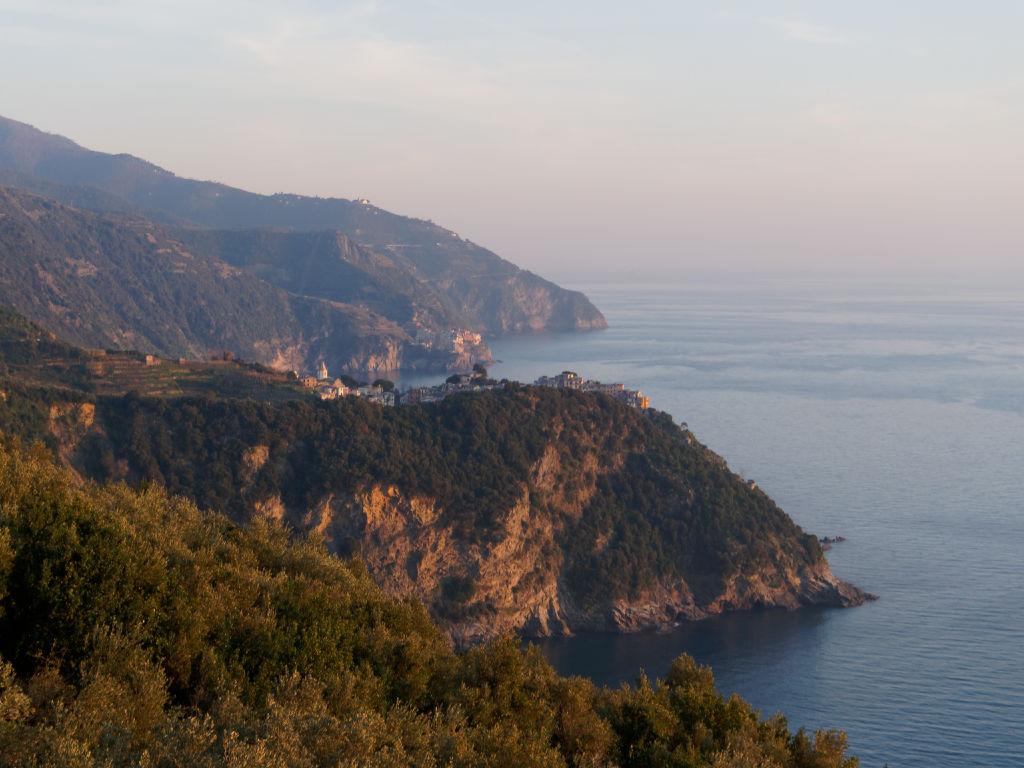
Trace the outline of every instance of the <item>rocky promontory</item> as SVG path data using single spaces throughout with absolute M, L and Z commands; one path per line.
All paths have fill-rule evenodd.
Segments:
M 442 615 L 451 612 L 447 630 L 458 645 L 472 645 L 509 632 L 535 638 L 586 631 L 625 632 L 663 630 L 680 623 L 727 612 L 772 608 L 794 610 L 804 606 L 852 607 L 875 597 L 835 577 L 824 559 L 794 567 L 765 565 L 725 576 L 718 574 L 695 575 L 688 580 L 678 574 L 666 575 L 632 594 L 584 599 L 568 574 L 572 564 L 563 560 L 554 568 L 545 567 L 543 560 L 564 534 L 548 519 L 532 515 L 525 495 L 510 508 L 496 539 L 487 545 L 466 545 L 443 521 L 441 511 L 430 498 L 407 498 L 394 486 L 348 496 L 325 498 L 303 517 L 290 519 L 294 525 L 323 537 L 331 551 L 356 551 L 375 580 L 391 595 L 415 595 Z M 449 604 L 453 596 L 469 604 L 454 611 Z M 286 514 L 283 505 L 273 504 L 277 514 Z
M 421 599 L 457 644 L 470 644 L 510 632 L 536 637 L 592 630 L 625 632 L 666 628 L 678 622 L 738 610 L 856 605 L 872 597 L 832 575 L 817 538 L 803 532 L 763 491 L 746 482 L 666 414 L 625 405 L 604 394 L 513 385 L 508 388 L 452 397 L 433 404 L 386 409 L 350 398 L 328 402 L 292 402 L 279 406 L 240 401 L 178 399 L 173 408 L 157 398 L 98 398 L 90 427 L 62 431 L 77 442 L 61 450 L 85 477 L 157 481 L 239 521 L 273 519 L 321 540 L 340 557 L 357 557 L 388 593 Z

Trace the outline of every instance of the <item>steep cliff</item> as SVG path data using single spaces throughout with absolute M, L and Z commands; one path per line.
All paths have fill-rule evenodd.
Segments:
M 414 595 L 427 603 L 458 645 L 472 645 L 509 632 L 532 638 L 586 631 L 628 632 L 659 629 L 723 612 L 770 608 L 793 610 L 803 606 L 849 607 L 871 599 L 870 595 L 836 578 L 823 557 L 793 557 L 781 542 L 772 543 L 764 561 L 717 572 L 661 573 L 642 586 L 626 590 L 601 592 L 580 583 L 579 566 L 565 551 L 565 539 L 578 533 L 574 513 L 564 499 L 553 506 L 554 515 L 537 514 L 530 504 L 530 493 L 557 493 L 559 489 L 540 481 L 514 501 L 485 542 L 468 541 L 445 523 L 436 499 L 426 496 L 406 496 L 395 486 L 377 486 L 358 493 L 326 497 L 300 515 L 288 515 L 279 500 L 256 513 L 285 517 L 294 526 L 322 537 L 331 552 L 359 555 L 376 582 L 392 595 Z M 608 546 L 608 532 L 596 544 L 598 549 Z M 541 463 L 563 458 L 550 452 Z
M 762 492 L 729 471 L 725 462 L 664 414 L 634 410 L 603 395 L 514 386 L 507 390 L 460 396 L 433 405 L 387 409 L 360 402 L 292 402 L 277 406 L 241 401 L 179 399 L 97 398 L 90 426 L 63 424 L 60 435 L 77 442 L 61 451 L 85 476 L 157 481 L 239 521 L 270 516 L 320 538 L 339 556 L 359 555 L 376 581 L 392 594 L 419 596 L 458 644 L 470 644 L 509 631 L 536 637 L 585 630 L 629 631 L 658 628 L 715 613 L 753 608 L 854 605 L 871 597 L 832 575 L 816 538 L 806 534 Z M 21 408 L 13 391 L 0 410 Z M 66 405 L 59 410 L 69 418 L 83 411 Z

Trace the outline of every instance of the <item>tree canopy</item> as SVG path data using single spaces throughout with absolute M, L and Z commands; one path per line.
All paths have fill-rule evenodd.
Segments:
M 494 766 L 783 766 L 853 768 L 840 732 L 791 733 L 783 717 L 764 719 L 740 698 L 719 696 L 709 670 L 682 656 L 662 681 L 613 690 L 596 688 L 583 679 L 558 677 L 536 652 L 507 639 L 460 654 L 452 652 L 419 603 L 383 597 L 357 562 L 341 562 L 308 538 L 293 542 L 284 528 L 261 521 L 243 529 L 153 485 L 134 491 L 123 485 L 77 485 L 39 446 L 26 451 L 12 443 L 0 448 L 0 766 L 353 766 L 357 765 Z

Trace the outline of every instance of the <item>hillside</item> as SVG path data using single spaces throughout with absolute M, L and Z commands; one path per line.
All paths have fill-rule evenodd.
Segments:
M 283 528 L 260 521 L 242 529 L 153 487 L 133 492 L 122 485 L 80 487 L 39 453 L 0 444 L 0 764 L 19 768 L 39 765 L 188 767 L 255 766 L 651 766 L 655 765 L 856 768 L 857 758 L 844 758 L 845 737 L 838 732 L 792 733 L 781 715 L 765 720 L 744 701 L 718 695 L 710 671 L 681 656 L 661 681 L 613 691 L 596 688 L 585 680 L 559 678 L 535 651 L 521 652 L 510 639 L 462 654 L 453 654 L 417 602 L 386 598 L 357 562 L 343 563 L 311 540 L 291 544 Z
M 806 534 L 762 492 L 729 471 L 727 464 L 664 414 L 631 408 L 604 395 L 515 385 L 420 406 L 384 408 L 358 400 L 259 402 L 211 396 L 168 399 L 41 388 L 9 366 L 0 411 L 0 430 L 27 440 L 42 439 L 83 477 L 155 482 L 241 522 L 268 517 L 315 536 L 340 556 L 359 555 L 374 579 L 392 594 L 419 597 L 459 644 L 470 644 L 510 631 L 535 637 L 591 629 L 622 631 L 657 628 L 719 612 L 771 606 L 853 605 L 871 597 L 832 576 L 816 538 Z
M 83 350 L 58 340 L 55 335 L 0 305 L 0 375 L 6 383 L 16 387 L 51 391 L 54 397 L 65 397 L 68 389 L 100 395 L 121 395 L 126 392 L 165 397 L 189 395 L 196 396 L 245 397 L 268 402 L 277 402 L 311 397 L 311 392 L 292 376 L 255 363 L 231 359 L 203 361 L 171 360 L 132 351 Z
M 601 313 L 579 292 L 567 291 L 430 222 L 393 214 L 361 201 L 283 194 L 263 196 L 212 182 L 184 179 L 135 157 L 88 151 L 69 140 L 5 118 L 0 118 L 0 180 L 71 205 L 103 213 L 139 212 L 162 224 L 192 224 L 215 229 L 277 228 L 297 232 L 341 231 L 356 243 L 387 257 L 396 269 L 434 294 L 434 300 L 462 318 L 466 328 L 487 334 L 600 329 L 607 326 Z
M 383 371 L 399 368 L 441 370 L 470 367 L 477 360 L 490 361 L 489 352 L 482 346 L 459 355 L 418 346 L 396 322 L 370 309 L 373 300 L 353 304 L 323 296 L 299 295 L 220 259 L 217 250 L 206 250 L 147 220 L 78 210 L 14 189 L 0 188 L 0 303 L 33 320 L 66 341 L 87 348 L 137 350 L 172 358 L 207 359 L 226 350 L 243 358 L 281 368 L 311 371 L 324 359 L 334 370 Z M 395 303 L 402 294 L 392 293 Z
M 298 402 L 275 406 L 233 401 L 180 401 L 170 409 L 162 401 L 127 398 L 97 401 L 95 438 L 83 439 L 82 471 L 97 473 L 83 461 L 102 445 L 99 475 L 132 480 L 153 479 L 239 521 L 268 516 L 314 534 L 340 555 L 359 555 L 376 581 L 392 594 L 419 596 L 461 645 L 510 631 L 533 637 L 578 631 L 654 629 L 724 611 L 777 606 L 854 605 L 869 597 L 832 576 L 816 538 L 803 532 L 761 491 L 749 487 L 716 456 L 664 415 L 643 413 L 601 395 L 528 387 L 514 387 L 424 405 L 385 410 L 360 401 Z
M 294 233 L 266 230 L 221 230 L 176 228 L 174 234 L 193 249 L 214 255 L 218 259 L 296 295 L 312 297 L 365 308 L 400 325 L 415 323 L 434 329 L 468 327 L 472 324 L 446 297 L 438 295 L 388 256 L 358 245 L 345 235 L 335 230 L 306 233 Z

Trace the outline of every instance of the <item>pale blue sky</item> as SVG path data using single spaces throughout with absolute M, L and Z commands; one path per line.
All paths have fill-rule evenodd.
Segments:
M 570 272 L 587 264 L 831 271 L 1018 270 L 1024 240 L 1024 2 L 643 2 L 484 3 L 478 2 L 263 2 L 259 0 L 0 0 L 0 113 L 103 151 L 134 153 L 185 176 L 218 180 L 256 191 L 367 198 L 394 212 L 432 219 L 534 271 Z

